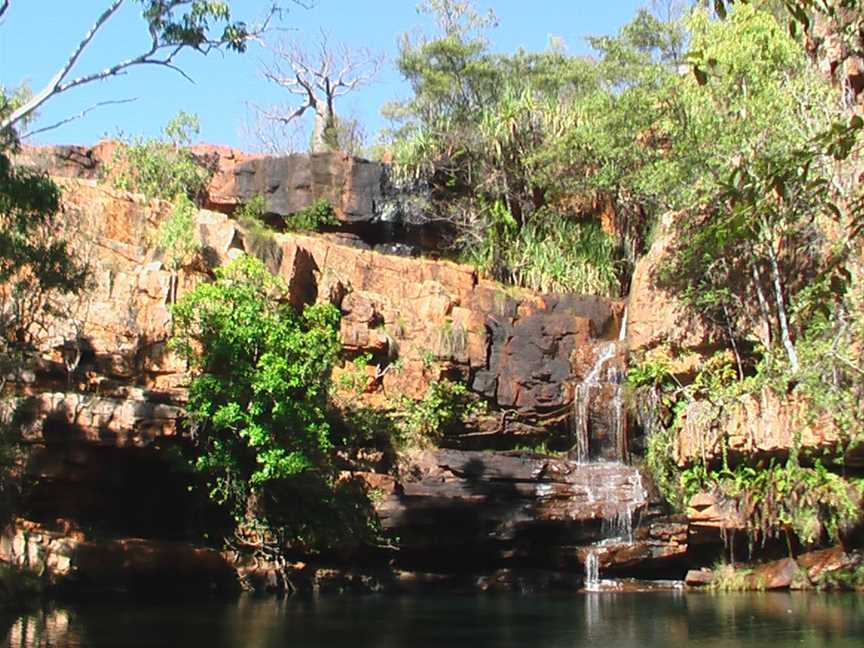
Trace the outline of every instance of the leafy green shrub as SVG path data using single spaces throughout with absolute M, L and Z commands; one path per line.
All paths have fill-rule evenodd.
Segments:
M 713 490 L 724 496 L 737 500 L 739 511 L 746 523 L 751 540 L 756 541 L 778 536 L 788 530 L 793 532 L 804 545 L 817 543 L 824 539 L 838 543 L 841 534 L 860 521 L 862 513 L 860 506 L 863 494 L 860 483 L 848 481 L 830 471 L 818 460 L 813 467 L 802 467 L 794 458 L 781 465 L 772 462 L 766 467 L 737 466 L 733 471 L 727 468 L 711 472 L 700 464 L 683 471 L 681 477 L 682 489 L 688 498 L 700 490 Z
M 249 497 L 272 485 L 327 464 L 330 444 L 326 414 L 330 372 L 339 351 L 338 312 L 332 305 L 308 306 L 300 316 L 284 300 L 287 290 L 279 279 L 269 274 L 259 260 L 245 255 L 216 271 L 216 282 L 202 285 L 184 296 L 172 309 L 175 325 L 174 347 L 186 357 L 194 374 L 189 391 L 188 413 L 195 430 L 198 448 L 197 469 L 208 477 L 212 499 L 228 506 L 237 517 L 244 518 Z
M 710 586 L 712 589 L 723 592 L 739 592 L 757 589 L 764 589 L 761 583 L 755 582 L 752 577 L 753 569 L 741 567 L 736 567 L 727 563 L 716 563 L 712 568 L 713 579 Z
M 665 500 L 677 511 L 683 511 L 687 505 L 686 491 L 682 484 L 681 470 L 676 464 L 672 448 L 673 448 L 674 432 L 664 427 L 659 427 L 646 434 L 645 465 Z
M 266 206 L 266 198 L 262 195 L 258 194 L 242 205 L 234 212 L 233 216 L 237 221 L 243 231 L 246 250 L 266 264 L 271 271 L 276 272 L 281 261 L 281 249 L 276 239 L 274 230 L 265 222 Z
M 115 153 L 108 173 L 116 188 L 142 193 L 149 198 L 159 198 L 170 200 L 181 193 L 194 201 L 199 199 L 212 176 L 212 170 L 201 165 L 186 147 L 191 143 L 191 138 L 199 132 L 199 122 L 197 117 L 180 111 L 163 129 L 163 139 L 147 139 L 139 137 L 122 143 Z
M 446 379 L 441 379 L 430 383 L 422 399 L 415 401 L 405 396 L 398 401 L 396 410 L 393 414 L 400 441 L 409 445 L 424 446 L 438 441 L 446 435 L 455 432 L 471 416 L 483 412 L 483 404 L 474 399 L 466 385 Z
M 285 218 L 285 224 L 287 229 L 294 231 L 317 231 L 326 226 L 334 226 L 339 224 L 335 211 L 330 203 L 327 199 L 321 198 L 312 203 L 311 205 Z
M 340 388 L 352 392 L 354 395 L 363 393 L 369 381 L 369 376 L 367 372 L 367 367 L 371 364 L 373 357 L 371 353 L 366 352 L 361 354 L 352 361 L 346 364 L 346 370 L 339 377 L 337 382 Z
M 266 199 L 262 194 L 257 194 L 249 200 L 238 207 L 233 214 L 233 218 L 243 225 L 249 225 L 253 223 L 262 223 L 266 212 Z

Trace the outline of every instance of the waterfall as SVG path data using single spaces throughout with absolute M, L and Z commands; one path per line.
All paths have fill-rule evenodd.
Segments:
M 584 587 L 585 591 L 598 592 L 615 588 L 615 580 L 601 580 L 599 573 L 600 553 L 606 551 L 614 551 L 615 547 L 634 544 L 634 527 L 638 521 L 637 512 L 647 502 L 648 494 L 644 487 L 640 472 L 634 469 L 623 489 L 619 485 L 619 490 L 623 490 L 624 499 L 603 510 L 602 515 L 600 539 L 587 548 L 585 556 L 585 580 Z
M 625 420 L 621 387 L 623 375 L 617 366 L 610 366 L 604 375 L 604 369 L 609 361 L 614 358 L 618 351 L 618 342 L 610 341 L 599 346 L 593 366 L 574 390 L 572 421 L 572 429 L 575 437 L 576 460 L 582 464 L 590 460 L 590 445 L 589 424 L 592 390 L 602 384 L 613 385 L 613 395 L 608 406 L 609 418 L 616 442 L 617 459 L 626 459 L 626 443 Z
M 585 561 L 585 581 L 584 588 L 588 591 L 596 591 L 600 588 L 599 567 L 599 560 L 596 551 L 592 549 L 588 552 Z
M 626 415 L 624 407 L 622 383 L 625 377 L 621 370 L 616 366 L 612 365 L 607 372 L 607 383 L 613 386 L 613 393 L 609 403 L 610 417 L 612 421 L 612 428 L 614 436 L 617 459 L 626 462 L 628 459 L 628 449 L 626 425 Z
M 622 319 L 621 327 L 619 332 L 618 341 L 623 343 L 626 339 L 628 318 L 628 308 L 626 305 L 625 307 Z
M 618 510 L 613 516 L 604 518 L 602 522 L 602 531 L 603 539 L 600 544 L 606 544 L 622 542 L 633 543 L 633 520 L 634 508 L 631 504 L 627 506 Z

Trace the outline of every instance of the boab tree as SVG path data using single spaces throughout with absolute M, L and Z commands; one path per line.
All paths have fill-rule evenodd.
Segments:
M 286 125 L 300 118 L 310 109 L 314 114 L 314 124 L 312 140 L 312 150 L 317 153 L 338 148 L 346 143 L 339 141 L 339 126 L 334 106 L 336 99 L 372 81 L 377 74 L 383 61 L 383 57 L 366 48 L 354 49 L 342 44 L 331 45 L 323 31 L 318 46 L 311 52 L 296 41 L 285 41 L 271 48 L 274 54 L 272 63 L 264 67 L 264 77 L 285 89 L 291 94 L 301 98 L 299 106 L 285 110 L 256 108 L 265 119 Z

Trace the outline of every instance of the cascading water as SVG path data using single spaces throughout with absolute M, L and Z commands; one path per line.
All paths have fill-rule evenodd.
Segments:
M 600 560 L 604 551 L 609 551 L 620 545 L 631 545 L 634 541 L 634 519 L 638 510 L 646 503 L 648 495 L 642 483 L 641 475 L 636 469 L 627 479 L 626 491 L 619 494 L 625 496 L 620 503 L 609 509 L 603 511 L 601 525 L 601 539 L 589 547 L 585 556 L 585 575 L 584 590 L 589 591 L 601 591 L 605 589 L 615 589 L 616 582 L 600 579 Z M 600 496 L 607 497 L 601 491 Z
M 625 306 L 621 326 L 619 332 L 618 341 L 623 343 L 626 339 L 627 334 L 628 314 L 628 307 Z
M 596 551 L 592 549 L 588 553 L 585 560 L 585 572 L 586 570 L 584 589 L 587 591 L 596 591 L 600 588 L 601 582 L 599 576 L 599 560 Z
M 615 359 L 619 351 L 619 344 L 614 341 L 608 341 L 597 347 L 593 365 L 581 382 L 576 385 L 574 389 L 572 420 L 572 431 L 575 438 L 575 453 L 577 462 L 586 463 L 591 459 L 591 420 L 592 402 L 596 391 L 603 389 L 612 393 L 605 407 L 605 419 L 606 427 L 614 437 L 615 459 L 621 461 L 626 460 L 627 451 L 625 418 L 621 385 L 624 376 L 617 364 L 609 362 Z
M 597 472 L 590 480 L 587 496 L 588 501 L 600 504 L 597 515 L 600 523 L 599 539 L 589 546 L 584 554 L 585 590 L 597 592 L 616 587 L 616 582 L 601 579 L 601 568 L 620 545 L 631 545 L 634 541 L 634 519 L 647 501 L 647 493 L 644 489 L 639 471 L 622 465 L 628 460 L 627 430 L 622 389 L 624 370 L 620 354 L 626 336 L 628 314 L 625 308 L 617 339 L 597 343 L 592 349 L 591 365 L 580 382 L 575 385 L 571 428 L 574 439 L 574 453 L 581 470 Z M 608 471 L 632 470 L 626 482 L 611 480 Z

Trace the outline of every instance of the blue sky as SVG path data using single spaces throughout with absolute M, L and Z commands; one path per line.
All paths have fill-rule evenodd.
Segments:
M 205 57 L 189 51 L 178 62 L 195 81 L 194 85 L 168 69 L 135 67 L 126 75 L 78 88 L 49 101 L 41 112 L 36 127 L 54 123 L 98 102 L 138 97 L 134 103 L 101 107 L 84 118 L 38 137 L 37 143 L 92 143 L 102 137 L 118 134 L 154 136 L 179 109 L 197 114 L 201 120 L 201 141 L 250 148 L 252 144 L 242 128 L 249 115 L 248 101 L 269 105 L 286 99 L 279 89 L 260 78 L 259 70 L 268 53 L 253 45 L 245 55 L 215 53 Z M 408 89 L 393 66 L 399 34 L 421 26 L 431 32 L 429 18 L 416 13 L 416 0 L 317 0 L 313 9 L 293 8 L 283 21 L 284 37 L 313 38 L 324 27 L 331 40 L 382 52 L 389 58 L 375 83 L 341 99 L 336 112 L 359 118 L 371 134 L 385 125 L 378 112 L 385 101 L 407 97 Z M 14 0 L 0 28 L 0 82 L 9 89 L 26 80 L 34 90 L 42 87 L 63 62 L 107 4 L 108 0 Z M 563 38 L 572 54 L 586 53 L 585 35 L 615 33 L 648 0 L 478 0 L 479 7 L 494 9 L 500 25 L 489 34 L 494 51 L 543 50 L 553 35 Z M 131 0 L 102 30 L 76 66 L 78 73 L 93 71 L 146 49 L 147 38 L 138 3 Z M 235 0 L 232 5 L 236 17 L 259 16 L 269 4 L 267 0 Z

